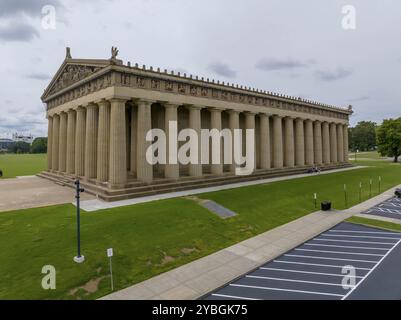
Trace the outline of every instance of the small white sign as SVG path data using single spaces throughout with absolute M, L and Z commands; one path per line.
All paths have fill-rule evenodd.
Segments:
M 107 248 L 107 255 L 108 257 L 112 257 L 113 255 L 113 248 L 109 248 L 108 250 Z

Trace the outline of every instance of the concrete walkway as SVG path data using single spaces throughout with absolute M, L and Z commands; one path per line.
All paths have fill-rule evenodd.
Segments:
M 384 193 L 344 211 L 323 212 L 319 211 L 308 215 L 254 237 L 182 266 L 135 285 L 103 297 L 104 300 L 155 299 L 189 300 L 199 298 L 213 290 L 220 287 L 293 248 L 329 229 L 344 220 L 392 197 L 395 189 L 394 187 Z
M 174 198 L 204 193 L 237 188 L 268 183 L 272 182 L 296 179 L 306 177 L 310 177 L 316 175 L 324 175 L 333 173 L 366 168 L 366 166 L 356 166 L 347 168 L 324 171 L 318 174 L 300 174 L 259 180 L 235 183 L 219 186 L 195 189 L 150 196 L 140 197 L 132 199 L 110 202 L 106 202 L 99 199 L 88 200 L 81 202 L 81 208 L 88 212 L 111 208 L 119 207 L 154 201 L 158 200 Z
M 35 176 L 24 176 L 20 177 L 7 179 L 0 179 L 0 212 L 46 206 L 59 204 L 70 203 L 74 200 L 74 190 L 68 187 L 65 187 L 58 185 L 51 181 Z M 95 198 L 87 194 L 82 195 L 84 201 Z

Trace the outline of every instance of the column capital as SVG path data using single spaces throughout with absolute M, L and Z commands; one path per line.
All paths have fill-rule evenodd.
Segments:
M 124 98 L 114 97 L 106 100 L 111 104 L 116 103 L 124 104 L 124 106 L 127 102 L 131 100 Z
M 238 114 L 241 112 L 239 110 L 233 109 L 229 109 L 226 111 L 230 114 Z
M 261 116 L 266 117 L 270 117 L 273 115 L 271 113 L 267 112 L 259 112 L 258 114 L 261 118 Z
M 145 99 L 133 99 L 133 102 L 137 104 L 142 104 L 151 106 L 150 105 L 157 102 L 155 100 Z
M 221 112 L 227 109 L 215 107 L 208 107 L 210 108 L 206 108 L 211 112 Z
M 301 121 L 303 122 L 309 119 L 299 118 L 301 117 L 296 117 L 295 120 L 296 122 L 300 122 Z
M 165 102 L 167 103 L 162 103 L 162 105 L 166 108 L 177 108 L 181 105 L 180 104 L 176 103 Z
M 68 112 L 66 113 L 71 114 L 75 112 L 75 109 L 71 108 L 66 111 Z
M 98 100 L 97 100 L 93 103 L 95 103 L 99 106 L 108 105 L 110 102 L 110 100 L 102 99 Z
M 284 116 L 276 114 L 273 114 L 272 117 L 277 119 L 277 118 L 281 119 L 285 117 Z
M 316 120 L 312 122 L 319 124 L 317 123 L 322 123 L 322 121 L 320 120 Z
M 186 107 L 184 108 L 195 110 L 200 110 L 204 108 L 203 106 L 188 104 L 183 105 Z
M 258 112 L 245 110 L 245 111 L 242 112 L 246 115 L 251 115 L 255 116 Z

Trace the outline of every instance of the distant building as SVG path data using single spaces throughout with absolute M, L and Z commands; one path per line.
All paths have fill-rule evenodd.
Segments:
M 33 143 L 34 137 L 30 134 L 25 135 L 16 133 L 15 132 L 12 136 L 12 140 L 15 142 L 21 142 L 19 141 L 25 142 L 31 144 Z
M 0 138 L 0 152 L 3 151 L 7 151 L 9 148 L 14 142 L 12 139 L 4 138 Z

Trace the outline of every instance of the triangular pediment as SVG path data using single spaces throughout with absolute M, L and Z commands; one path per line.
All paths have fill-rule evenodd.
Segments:
M 93 74 L 110 65 L 109 60 L 100 60 L 78 59 L 66 59 L 60 67 L 45 91 L 41 99 L 44 100 L 48 97 L 84 79 L 89 77 Z

